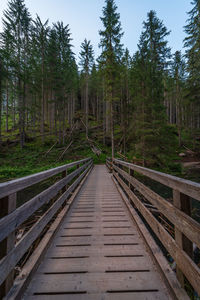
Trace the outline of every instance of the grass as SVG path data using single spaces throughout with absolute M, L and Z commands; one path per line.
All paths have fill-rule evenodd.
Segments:
M 23 149 L 21 149 L 19 144 L 6 146 L 0 148 L 0 182 L 6 181 L 36 173 L 65 164 L 88 157 L 92 157 L 95 164 L 100 164 L 105 163 L 106 157 L 108 156 L 109 150 L 101 145 L 98 146 L 103 150 L 101 155 L 99 157 L 91 151 L 89 144 L 85 143 L 85 134 L 80 134 L 76 140 L 73 143 L 64 156 L 61 160 L 58 159 L 68 144 L 68 142 L 64 145 L 56 145 L 48 155 L 45 155 L 46 153 L 55 142 L 55 138 L 50 137 L 45 139 L 45 143 L 43 146 L 40 138 L 35 139 L 34 141 L 27 143 Z

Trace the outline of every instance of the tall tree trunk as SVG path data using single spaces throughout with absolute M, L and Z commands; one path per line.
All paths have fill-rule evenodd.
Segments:
M 114 158 L 114 125 L 113 110 L 113 100 L 110 104 L 111 111 L 110 112 L 110 122 L 111 136 L 112 152 L 112 162 Z
M 8 127 L 8 122 L 9 108 L 9 89 L 8 78 L 6 81 L 6 131 L 7 133 L 9 128 Z
M 0 60 L 0 143 L 1 145 L 2 137 L 2 130 L 1 132 L 2 128 L 2 64 Z
M 105 115 L 106 119 L 106 134 L 109 134 L 111 129 L 110 124 L 111 126 L 111 119 L 110 121 L 111 113 L 111 103 L 110 101 L 106 101 L 106 117 Z
M 42 80 L 41 91 L 42 95 L 41 100 L 41 131 L 42 139 L 42 143 L 44 143 L 44 105 L 45 107 L 44 98 L 44 54 L 42 54 Z
M 86 128 L 86 138 L 88 138 L 88 118 L 89 106 L 88 91 L 88 73 L 86 76 L 86 83 L 85 98 L 86 102 L 85 105 L 86 119 L 85 118 Z

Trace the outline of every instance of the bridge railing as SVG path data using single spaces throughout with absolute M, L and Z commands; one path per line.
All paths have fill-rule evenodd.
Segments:
M 142 167 L 116 159 L 114 159 L 112 164 L 111 159 L 107 159 L 106 163 L 109 169 L 111 169 L 115 178 L 126 193 L 136 209 L 139 211 L 157 237 L 159 239 L 175 262 L 177 267 L 176 272 L 178 279 L 183 287 L 185 283 L 184 275 L 200 296 L 200 269 L 193 260 L 193 243 L 200 249 L 200 224 L 191 217 L 191 198 L 200 201 L 200 184 L 163 173 Z M 163 198 L 141 182 L 138 178 L 137 174 L 143 175 L 172 189 L 173 200 L 169 201 Z M 158 210 L 166 221 L 166 223 L 172 225 L 174 232 L 172 236 L 153 214 L 149 207 L 152 207 Z
M 67 200 L 93 165 L 92 158 L 87 158 L 52 169 L 32 175 L 0 184 L 0 298 L 8 292 L 13 284 L 14 274 L 14 269 L 18 263 L 30 248 L 34 242 L 38 239 L 47 225 L 53 218 L 59 210 L 62 207 L 67 204 Z M 59 174 L 63 177 L 57 181 L 51 186 L 17 208 L 16 207 L 17 193 L 35 184 Z M 16 243 L 16 239 L 15 234 L 17 229 L 30 217 L 40 209 L 44 210 L 43 214 L 35 223 L 28 232 L 27 231 L 20 241 Z M 68 175 L 68 170 L 73 171 Z M 77 168 L 75 170 L 71 169 L 75 167 Z M 44 205 L 46 205 L 46 210 L 44 209 Z

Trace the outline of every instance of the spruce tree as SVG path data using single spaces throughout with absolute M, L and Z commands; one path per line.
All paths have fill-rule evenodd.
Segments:
M 44 25 L 42 22 L 39 16 L 37 14 L 36 20 L 34 20 L 34 25 L 32 28 L 32 42 L 35 59 L 35 65 L 37 69 L 36 76 L 37 76 L 36 81 L 38 84 L 37 89 L 39 93 L 38 94 L 38 98 L 40 99 L 39 103 L 41 107 L 40 114 L 40 130 L 42 137 L 42 141 L 44 144 L 44 135 L 45 115 L 44 117 L 45 111 L 45 91 L 47 72 L 47 52 L 48 38 L 48 34 L 50 29 L 48 26 L 48 20 L 44 22 Z
M 85 83 L 85 114 L 86 136 L 88 139 L 88 123 L 89 105 L 89 97 L 88 99 L 89 94 L 88 90 L 89 80 L 89 74 L 94 61 L 94 53 L 93 48 L 90 41 L 86 41 L 88 40 L 86 38 L 82 44 L 81 43 L 80 62 L 80 66 L 82 67 L 82 71 L 84 75 Z
M 25 139 L 25 120 L 26 102 L 26 98 L 27 64 L 27 57 L 28 45 L 29 41 L 28 40 L 30 28 L 31 18 L 29 13 L 24 3 L 24 0 L 12 0 L 8 2 L 8 9 L 4 11 L 4 16 L 3 20 L 4 32 L 8 30 L 11 36 L 13 49 L 13 58 L 12 56 L 13 64 L 13 75 L 16 76 L 17 86 L 18 103 L 19 111 L 19 119 L 20 141 L 21 147 L 25 146 L 24 145 Z
M 0 49 L 0 143 L 1 145 L 2 137 L 2 113 L 3 97 L 3 81 L 5 73 L 4 69 L 3 65 L 4 67 L 3 60 L 3 53 L 1 47 Z
M 122 58 L 121 78 L 121 123 L 123 130 L 123 135 L 121 141 L 123 145 L 123 150 L 125 156 L 126 150 L 127 130 L 129 123 L 130 114 L 129 110 L 130 102 L 130 73 L 131 59 L 128 48 L 127 50 L 127 47 Z
M 114 156 L 114 113 L 113 111 L 114 107 L 113 103 L 117 96 L 115 92 L 117 84 L 117 78 L 120 72 L 119 66 L 123 52 L 121 41 L 122 36 L 123 36 L 120 19 L 120 15 L 117 11 L 117 7 L 114 0 L 105 0 L 105 7 L 103 7 L 103 17 L 100 18 L 104 26 L 104 30 L 100 30 L 99 33 L 101 37 L 99 47 L 103 48 L 100 61 L 104 71 L 105 89 L 105 98 L 108 104 L 109 109 L 107 109 L 106 114 L 109 114 L 110 118 L 111 144 L 112 142 L 112 159 Z
M 67 101 L 71 101 L 69 99 L 71 91 L 70 82 L 71 84 L 71 75 L 74 71 L 74 55 L 71 48 L 72 47 L 71 42 L 71 35 L 69 25 L 64 26 L 63 22 L 58 22 L 52 27 L 55 31 L 56 47 L 56 51 L 54 54 L 54 61 L 55 67 L 54 65 L 55 84 L 54 89 L 56 105 L 57 116 L 56 116 L 59 122 L 59 141 L 61 144 L 61 140 L 64 144 L 65 130 L 65 125 L 66 111 Z
M 193 0 L 191 3 L 193 6 L 192 10 L 188 13 L 189 17 L 187 21 L 187 25 L 185 27 L 185 31 L 187 35 L 184 46 L 185 46 L 186 50 L 187 67 L 186 69 L 188 74 L 187 83 L 186 97 L 190 103 L 190 120 L 188 125 L 191 129 L 192 135 L 195 135 L 195 128 L 200 128 L 200 0 Z M 195 141 L 195 136 L 193 136 L 193 137 Z
M 185 84 L 186 74 L 185 69 L 186 67 L 184 59 L 180 51 L 176 51 L 174 55 L 173 56 L 173 60 L 171 66 L 171 70 L 173 82 L 173 90 L 175 101 L 175 122 L 177 126 L 179 139 L 179 146 L 181 146 L 182 142 L 182 131 L 184 126 L 183 121 L 183 116 L 184 118 L 183 111 L 183 107 L 187 105 L 184 102 L 184 94 Z
M 169 33 L 163 23 L 163 22 L 158 19 L 154 11 L 150 11 L 147 17 L 147 21 L 143 23 L 144 25 L 139 44 L 139 50 L 136 54 L 133 61 L 133 66 L 134 82 L 133 95 L 135 115 L 135 121 L 132 122 L 135 129 L 136 149 L 136 153 L 142 156 L 144 165 L 148 163 L 156 164 L 161 166 L 165 165 L 168 154 L 170 154 L 174 145 L 173 130 L 167 123 L 166 111 L 164 105 L 164 79 L 168 66 L 170 55 L 170 49 L 168 48 L 166 38 Z

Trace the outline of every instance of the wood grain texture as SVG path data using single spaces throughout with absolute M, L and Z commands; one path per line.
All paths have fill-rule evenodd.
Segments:
M 14 193 L 9 196 L 4 198 L 0 203 L 0 217 L 1 219 L 4 215 L 11 214 L 16 208 L 16 193 Z M 4 257 L 11 251 L 15 244 L 15 232 L 11 231 L 9 235 L 0 243 L 0 260 Z M 0 299 L 7 294 L 11 287 L 12 287 L 14 279 L 14 272 L 12 269 L 7 275 L 6 280 L 0 284 Z
M 170 290 L 173 294 L 174 298 L 183 300 L 189 300 L 189 298 L 186 292 L 180 285 L 173 270 L 171 268 L 168 262 L 164 256 L 163 255 L 162 251 L 156 243 L 149 232 L 144 224 L 144 223 L 134 208 L 129 201 L 127 197 L 124 192 L 116 181 L 113 176 L 113 179 L 119 191 L 129 210 L 137 226 L 145 241 L 149 251 L 152 255 L 152 259 L 156 262 L 159 267 L 162 278 L 164 278 L 165 282 L 171 287 Z
M 66 218 L 63 222 L 34 277 L 24 295 L 24 299 L 41 299 L 47 297 L 51 298 L 80 299 L 113 299 L 135 299 L 135 295 L 140 299 L 171 299 L 165 285 L 162 281 L 158 272 L 148 253 L 141 237 L 134 223 L 114 184 L 111 179 L 111 175 L 107 172 L 105 166 L 95 166 L 83 188 L 70 209 Z M 123 215 L 113 216 L 112 209 L 116 215 L 116 206 L 120 206 L 120 209 Z M 95 295 L 95 298 L 91 298 L 90 295 Z M 88 207 L 92 207 L 90 213 Z
M 37 183 L 41 181 L 51 177 L 66 170 L 75 166 L 82 163 L 86 163 L 88 161 L 92 159 L 88 158 L 87 158 L 82 160 L 74 162 L 55 168 L 45 171 L 32 175 L 17 179 L 3 183 L 0 183 L 0 199 L 10 194 L 12 194 L 20 190 L 24 189 Z
M 60 190 L 64 187 L 85 169 L 85 168 L 92 163 L 88 162 L 87 163 L 64 178 L 54 184 L 21 206 L 8 215 L 0 219 L 0 241 L 1 241 L 10 233 L 17 229 L 19 226 L 44 204 L 49 202 L 52 198 L 56 196 Z
M 200 184 L 187 180 L 180 178 L 167 174 L 149 169 L 142 167 L 129 163 L 116 159 L 114 159 L 114 162 L 127 167 L 135 171 L 152 179 L 162 184 L 177 190 L 181 192 L 182 193 L 194 198 L 199 201 L 200 201 Z
M 41 261 L 44 255 L 46 250 L 50 243 L 53 237 L 61 224 L 63 220 L 63 219 L 68 211 L 70 206 L 82 187 L 83 183 L 84 183 L 88 176 L 90 171 L 89 171 L 73 194 L 70 198 L 68 202 L 69 205 L 66 205 L 59 214 L 56 218 L 56 219 L 50 227 L 49 229 L 33 253 L 30 258 L 24 266 L 18 277 L 16 278 L 13 286 L 9 293 L 4 298 L 4 300 L 20 300 L 25 289 L 30 281 L 32 275 L 37 268 Z
M 145 206 L 132 191 L 130 191 L 128 187 L 115 172 L 114 175 L 119 183 L 124 188 L 126 192 L 129 196 L 138 210 L 139 210 L 142 215 L 146 220 L 154 232 L 165 247 L 169 253 L 174 259 L 179 267 L 196 291 L 200 294 L 200 284 L 199 286 L 200 278 L 200 270 L 196 264 L 192 260 L 177 244 L 175 241 L 163 227 L 154 217 L 151 213 Z
M 121 169 L 114 165 L 113 167 L 115 171 L 116 171 L 123 176 L 126 180 L 132 184 L 137 191 L 138 191 L 148 200 L 165 216 L 174 224 L 176 228 L 186 236 L 200 248 L 200 224 L 193 219 L 187 214 L 183 211 L 180 210 L 180 209 L 169 202 L 168 202 L 163 198 L 140 182 Z
M 40 234 L 45 227 L 55 214 L 67 198 L 80 182 L 84 176 L 85 176 L 89 169 L 90 169 L 91 165 L 89 165 L 87 169 L 81 174 L 67 190 L 47 211 L 36 223 L 31 229 L 13 249 L 0 261 L 0 285 L 4 280 L 10 272 L 15 267 L 18 262 L 26 252 L 28 249 Z

